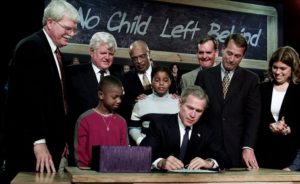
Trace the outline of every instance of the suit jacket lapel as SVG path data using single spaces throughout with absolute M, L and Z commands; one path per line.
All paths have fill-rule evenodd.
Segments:
M 88 89 L 92 89 L 90 91 L 94 93 L 96 91 L 97 91 L 98 82 L 97 79 L 96 75 L 92 67 L 92 64 L 91 64 L 89 65 L 88 65 L 87 69 L 86 67 L 87 72 L 85 72 L 85 79 L 84 79 L 86 84 L 88 88 Z
M 234 97 L 234 94 L 240 90 L 242 83 L 246 82 L 244 81 L 242 73 L 243 73 L 242 69 L 239 67 L 237 67 L 236 70 L 235 70 L 229 85 L 227 95 L 225 99 L 225 101 L 226 101 L 232 97 Z
M 198 128 L 197 127 L 193 127 L 193 128 L 190 140 L 189 146 L 190 146 L 195 149 L 197 150 L 196 147 L 200 146 L 199 144 L 202 137 L 202 136 Z
M 295 86 L 291 81 L 284 97 L 280 110 L 279 115 L 279 120 L 282 119 L 283 113 L 286 112 L 287 112 L 287 107 L 290 105 L 292 105 L 288 103 L 294 100 L 289 98 L 294 98 L 294 95 L 292 94 L 295 90 L 296 92 Z M 299 95 L 298 93 L 297 95 Z
M 56 63 L 56 62 L 52 53 L 52 51 L 49 43 L 44 32 L 41 29 L 37 34 L 40 38 L 41 36 L 41 41 L 45 46 L 44 48 L 47 50 L 44 52 L 48 54 L 47 58 L 48 57 L 47 61 L 49 65 L 54 78 L 57 80 L 57 86 L 60 90 L 61 92 L 61 83 L 58 70 Z M 62 61 L 64 64 L 64 59 L 62 56 Z
M 266 98 L 265 98 L 267 105 L 267 107 L 271 107 L 271 103 L 273 90 L 273 83 L 270 83 L 269 87 L 268 85 L 268 90 L 266 92 Z M 270 108 L 268 110 L 272 115 Z
M 90 64 L 89 66 L 88 64 L 88 69 L 86 69 L 90 71 L 87 72 L 87 78 L 85 78 L 89 80 L 85 82 L 87 82 L 93 85 L 94 87 L 96 83 L 96 86 L 98 86 L 98 82 L 97 77 L 92 66 L 92 64 Z
M 198 69 L 194 70 L 193 71 L 190 78 L 189 77 L 190 83 L 191 84 L 193 84 L 194 86 L 195 81 L 200 70 L 202 70 L 202 68 L 198 67 Z
M 201 129 L 200 131 L 201 127 L 199 125 L 200 122 L 198 122 L 198 123 L 194 125 L 191 134 L 192 132 L 190 139 L 186 155 L 186 161 L 188 161 L 192 159 L 197 155 L 197 156 L 201 156 L 199 154 L 205 150 L 202 150 L 201 152 L 201 148 L 203 148 L 204 139 L 205 139 L 202 134 Z
M 179 158 L 180 148 L 180 134 L 178 122 L 177 116 L 178 114 L 175 115 L 174 114 L 170 120 L 171 122 L 167 124 L 169 125 L 168 129 L 171 131 L 169 131 L 170 143 L 173 145 L 170 145 L 171 149 L 176 151 L 172 154 L 176 157 Z
M 222 104 L 224 100 L 223 95 L 223 91 L 221 75 L 221 64 L 220 64 L 216 66 L 215 66 L 213 71 L 212 69 L 212 74 L 211 78 L 212 84 L 215 88 L 215 90 L 217 94 L 216 94 L 220 103 L 221 104 Z
M 142 83 L 139 77 L 137 72 L 135 72 L 135 76 L 134 79 L 136 80 L 135 83 L 137 86 L 138 84 L 138 89 L 143 90 L 144 90 L 144 88 Z

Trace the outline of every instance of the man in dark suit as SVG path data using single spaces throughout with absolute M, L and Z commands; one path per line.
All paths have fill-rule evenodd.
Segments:
M 152 146 L 152 154 L 153 166 L 158 169 L 172 170 L 179 169 L 186 167 L 189 169 L 198 169 L 203 168 L 208 169 L 220 167 L 229 167 L 230 162 L 227 156 L 223 153 L 222 144 L 217 140 L 219 140 L 213 133 L 212 129 L 208 129 L 205 122 L 200 122 L 199 120 L 207 106 L 208 98 L 206 94 L 202 88 L 198 86 L 189 86 L 181 93 L 180 110 L 178 114 L 153 114 L 146 117 L 150 122 L 150 129 L 149 133 L 145 139 L 149 139 L 147 141 L 143 141 L 141 145 Z M 186 142 L 184 137 L 188 137 L 188 141 Z M 187 128 L 191 130 L 186 133 Z M 186 144 L 186 150 L 184 148 Z
M 89 53 L 91 58 L 91 62 L 82 64 L 74 65 L 67 67 L 67 84 L 69 103 L 68 107 L 69 107 L 68 119 L 69 123 L 68 129 L 69 133 L 69 140 L 70 150 L 69 165 L 75 164 L 73 158 L 73 146 L 74 127 L 79 116 L 86 111 L 97 106 L 98 102 L 98 93 L 97 95 L 98 84 L 103 76 L 111 75 L 111 71 L 109 69 L 113 63 L 114 55 L 117 48 L 117 44 L 115 39 L 113 35 L 109 33 L 105 32 L 98 32 L 94 34 L 90 40 L 89 49 Z
M 199 72 L 195 84 L 201 86 L 207 93 L 210 99 L 208 110 L 204 114 L 205 119 L 218 134 L 220 136 L 222 136 L 225 148 L 232 161 L 233 167 L 243 167 L 242 160 L 248 168 L 258 168 L 258 166 L 254 152 L 254 149 L 257 133 L 260 117 L 260 110 L 261 106 L 260 101 L 260 95 L 258 85 L 259 79 L 257 75 L 239 66 L 241 61 L 244 56 L 247 49 L 247 42 L 241 34 L 232 34 L 226 38 L 224 45 L 225 47 L 221 63 L 215 67 Z M 222 86 L 224 82 L 224 88 Z
M 182 90 L 188 86 L 190 85 L 194 85 L 196 79 L 199 72 L 199 71 L 207 69 L 212 67 L 215 66 L 215 60 L 218 56 L 219 52 L 218 47 L 218 42 L 215 37 L 208 35 L 206 35 L 206 36 L 200 39 L 197 43 L 197 57 L 199 66 L 195 69 L 182 75 L 181 80 L 181 88 Z
M 300 171 L 300 149 L 299 149 L 296 156 L 291 165 L 290 165 L 286 168 L 283 170 L 292 171 Z
M 66 152 L 65 122 L 67 106 L 65 106 L 64 85 L 64 72 L 59 50 L 56 48 L 66 46 L 70 38 L 77 33 L 77 25 L 80 20 L 77 10 L 70 4 L 65 1 L 53 1 L 45 8 L 43 19 L 43 29 L 20 41 L 16 47 L 13 58 L 9 67 L 8 95 L 5 113 L 5 143 L 7 148 L 6 169 L 9 180 L 11 179 L 20 171 L 56 172 L 58 170 L 62 157 Z
M 152 68 L 150 58 L 150 51 L 148 46 L 145 42 L 141 40 L 137 40 L 132 43 L 129 48 L 129 54 L 135 68 L 135 69 L 125 74 L 122 78 L 122 82 L 124 87 L 125 93 L 120 109 L 120 113 L 126 120 L 128 123 L 130 120 L 130 116 L 132 112 L 133 107 L 138 97 L 142 97 L 148 95 L 152 93 L 151 84 L 150 86 Z
M 152 93 L 151 82 L 151 76 L 153 61 L 150 56 L 150 50 L 146 42 L 141 40 L 137 40 L 130 44 L 129 50 L 129 54 L 132 62 L 134 66 L 134 70 L 129 71 L 120 78 L 123 84 L 125 93 L 119 112 L 126 120 L 127 122 L 131 122 L 131 116 L 134 104 L 136 103 L 136 101 L 144 98 L 148 95 Z M 175 91 L 170 91 L 170 93 L 175 93 Z M 130 141 L 134 144 L 136 143 Z M 170 84 L 173 85 L 175 84 Z

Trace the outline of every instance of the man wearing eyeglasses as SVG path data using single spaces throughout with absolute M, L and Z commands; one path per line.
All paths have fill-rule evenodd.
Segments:
M 126 73 L 122 79 L 123 86 L 124 86 L 125 93 L 122 104 L 121 103 L 120 113 L 126 120 L 128 123 L 130 120 L 130 116 L 132 112 L 133 107 L 138 97 L 142 97 L 151 93 L 152 93 L 151 84 L 150 86 L 152 68 L 151 63 L 150 55 L 150 51 L 147 43 L 141 40 L 137 40 L 132 43 L 129 48 L 129 54 L 132 62 L 135 68 L 135 70 Z
M 69 43 L 69 39 L 76 34 L 77 26 L 80 20 L 77 10 L 70 4 L 65 1 L 51 1 L 45 9 L 42 22 L 43 24 L 43 29 L 20 41 L 17 45 L 9 67 L 8 95 L 5 113 L 5 144 L 7 149 L 6 164 L 6 170 L 9 181 L 20 171 L 30 171 L 45 172 L 49 173 L 58 171 L 63 156 L 66 156 L 66 133 L 65 129 L 66 125 L 66 116 L 67 110 L 64 83 L 63 59 L 58 48 L 65 46 Z

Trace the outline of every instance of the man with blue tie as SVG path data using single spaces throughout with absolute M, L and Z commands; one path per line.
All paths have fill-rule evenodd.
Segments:
M 300 171 L 300 149 L 299 149 L 296 156 L 291 165 L 290 165 L 286 168 L 283 170 L 292 171 Z
M 145 137 L 149 140 L 146 146 L 152 146 L 152 157 L 153 165 L 156 169 L 173 170 L 185 168 L 192 169 L 208 169 L 220 167 L 220 168 L 229 167 L 230 162 L 227 156 L 222 151 L 222 147 L 217 138 L 211 129 L 207 129 L 205 122 L 198 121 L 200 118 L 207 106 L 208 101 L 208 97 L 202 88 L 198 86 L 189 86 L 182 92 L 179 106 L 180 110 L 179 113 L 173 114 L 157 114 L 149 116 L 148 119 L 150 121 L 149 134 Z

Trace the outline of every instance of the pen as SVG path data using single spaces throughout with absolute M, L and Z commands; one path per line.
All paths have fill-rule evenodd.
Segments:
M 207 168 L 203 169 L 199 168 L 202 170 L 206 170 L 210 171 L 221 172 L 221 171 L 220 167 L 215 167 L 217 168 Z M 188 169 L 189 164 L 188 164 L 184 166 L 184 169 Z

